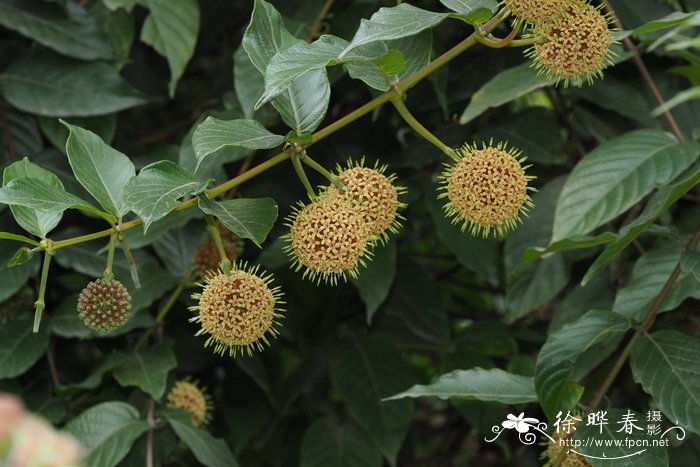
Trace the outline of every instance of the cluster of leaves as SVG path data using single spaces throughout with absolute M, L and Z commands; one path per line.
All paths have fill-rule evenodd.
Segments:
M 539 453 L 503 439 L 495 448 L 482 440 L 514 405 L 543 420 L 587 403 L 610 370 L 628 335 L 655 305 L 661 313 L 653 332 L 641 335 L 632 350 L 629 368 L 615 382 L 611 405 L 641 412 L 656 407 L 690 433 L 682 446 L 646 451 L 633 465 L 696 465 L 700 430 L 700 329 L 693 311 L 700 298 L 700 251 L 685 248 L 690 232 L 697 228 L 700 145 L 667 132 L 666 121 L 652 117 L 671 107 L 682 135 L 697 136 L 697 89 L 700 73 L 696 39 L 699 1 L 611 1 L 631 37 L 643 43 L 655 83 L 670 102 L 659 108 L 629 55 L 621 50 L 605 79 L 590 87 L 560 89 L 538 74 L 519 50 L 476 47 L 438 69 L 429 63 L 492 18 L 500 8 L 496 0 L 427 0 L 421 3 L 290 1 L 272 3 L 217 0 L 0 0 L 0 83 L 3 101 L 0 151 L 5 162 L 0 204 L 0 390 L 21 394 L 29 407 L 76 437 L 86 449 L 86 465 L 142 465 L 147 455 L 158 465 L 240 465 L 366 466 L 511 461 L 517 465 L 534 464 Z M 328 168 L 350 156 L 386 161 L 408 189 L 407 225 L 354 280 L 336 287 L 316 286 L 291 271 L 280 239 L 286 228 L 276 219 L 305 194 L 283 152 L 268 159 L 265 151 L 285 144 L 311 146 L 308 153 Z M 234 359 L 212 355 L 193 334 L 188 294 L 194 253 L 205 237 L 207 214 L 250 243 L 244 257 L 274 272 L 285 293 L 288 311 L 280 337 L 263 354 Z M 533 162 L 539 190 L 528 220 L 504 240 L 472 238 L 446 220 L 434 186 L 445 155 L 411 133 L 393 111 L 382 108 L 394 83 L 412 88 L 407 103 L 425 125 L 453 148 L 472 141 L 508 140 Z M 106 269 L 106 238 L 117 225 L 134 256 L 117 254 L 112 269 L 132 294 L 132 316 L 125 327 L 103 335 L 89 330 L 76 315 L 77 292 Z M 164 407 L 166 389 L 184 376 L 194 376 L 211 389 L 214 419 L 206 429 L 191 426 L 189 414 Z M 39 292 L 48 312 L 34 334 L 31 315 L 33 291 Z M 54 259 L 45 293 L 41 273 L 41 252 Z M 653 304 L 670 276 L 677 279 L 662 302 Z M 239 198 L 217 198 L 235 187 Z M 337 120 L 353 111 L 355 122 Z M 330 16 L 317 16 L 330 3 Z

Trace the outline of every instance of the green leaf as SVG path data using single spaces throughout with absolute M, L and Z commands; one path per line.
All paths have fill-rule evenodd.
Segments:
M 200 12 L 197 0 L 180 0 L 174 3 L 169 0 L 145 0 L 145 4 L 150 10 L 150 14 L 145 20 L 141 33 L 141 40 L 150 45 L 160 54 L 167 59 L 171 72 L 171 78 L 169 84 L 169 95 L 173 96 L 178 82 L 194 52 L 196 42 L 199 29 Z
M 578 235 L 555 242 L 546 247 L 530 247 L 524 253 L 517 267 L 519 268 L 527 265 L 539 258 L 558 252 L 589 248 L 613 242 L 617 237 L 611 232 L 605 232 L 593 237 L 586 235 Z
M 7 263 L 11 261 L 14 253 L 11 249 L 5 248 L 0 248 L 0 279 L 0 302 L 10 299 L 14 300 L 13 296 L 26 284 L 29 278 L 37 274 L 40 266 L 39 255 L 34 255 L 34 258 L 27 263 L 10 268 Z M 25 311 L 30 311 L 32 308 L 32 303 L 27 303 Z M 15 303 L 10 306 L 14 307 Z
M 238 463 L 229 448 L 223 440 L 215 438 L 205 430 L 193 426 L 191 422 L 191 415 L 183 411 L 165 410 L 161 412 L 180 439 L 190 448 L 196 459 L 204 465 L 210 467 L 237 467 Z
M 130 13 L 139 0 L 102 0 L 105 5 L 111 10 L 123 9 Z
M 33 314 L 25 313 L 0 326 L 0 380 L 20 376 L 32 367 L 46 352 L 49 342 L 49 333 L 48 326 L 40 326 L 38 333 L 32 333 Z
M 49 212 L 16 205 L 10 207 L 13 215 L 18 224 L 26 231 L 41 238 L 45 238 L 51 230 L 56 227 L 62 218 L 62 213 L 58 212 Z M 3 172 L 3 186 L 5 186 L 15 179 L 28 177 L 40 179 L 58 189 L 63 189 L 63 185 L 57 176 L 51 172 L 37 165 L 32 163 L 26 158 L 8 165 Z
M 499 2 L 495 0 L 439 0 L 446 7 L 459 14 L 462 19 L 472 24 L 482 24 L 488 21 L 498 9 Z
M 66 145 L 66 153 L 76 178 L 104 209 L 115 216 L 120 220 L 129 211 L 122 194 L 122 190 L 131 177 L 135 176 L 135 169 L 133 164 L 127 156 L 109 146 L 95 133 L 62 121 L 63 125 L 70 131 Z
M 192 265 L 195 253 L 200 246 L 205 235 L 204 223 L 197 222 L 188 224 L 181 228 L 173 229 L 165 233 L 154 241 L 153 246 L 165 267 L 177 277 L 184 277 L 188 272 Z
M 386 399 L 393 400 L 405 398 L 430 397 L 437 397 L 441 399 L 463 399 L 489 401 L 511 404 L 527 403 L 537 401 L 533 378 L 512 374 L 496 368 L 492 369 L 473 368 L 468 370 L 456 370 L 440 376 L 436 381 L 428 385 L 416 385 L 407 390 Z
M 301 76 L 282 94 L 273 99 L 272 104 L 278 111 L 284 122 L 299 134 L 310 133 L 318 127 L 326 114 L 330 98 L 330 85 L 325 69 L 317 69 L 308 72 Z M 295 38 L 285 29 L 282 17 L 272 5 L 262 0 L 255 0 L 251 19 L 243 37 L 242 44 L 255 68 L 259 71 L 263 80 L 268 63 L 274 55 L 280 51 L 284 50 L 302 41 Z
M 205 189 L 207 184 L 199 182 L 174 162 L 168 161 L 159 161 L 144 167 L 137 176 L 130 179 L 124 187 L 123 194 L 126 206 L 139 216 L 144 221 L 144 234 L 148 231 L 149 227 L 158 220 L 163 218 L 179 204 L 179 199 L 186 195 L 195 195 L 200 193 Z
M 339 424 L 333 421 L 321 419 L 314 422 L 305 433 L 302 441 L 300 467 L 379 467 L 383 464 L 381 454 L 373 444 L 371 439 L 352 423 Z
M 528 62 L 516 67 L 501 72 L 495 76 L 474 93 L 470 102 L 460 118 L 459 123 L 464 125 L 480 115 L 490 108 L 498 107 L 550 84 L 547 77 L 539 74 Z
M 37 126 L 36 118 L 12 108 L 6 109 L 9 130 L 15 147 L 15 153 L 20 156 L 33 155 L 40 153 L 43 147 L 42 137 Z M 0 133 L 0 157 L 4 157 L 7 161 L 11 159 L 8 153 L 9 146 L 6 138 L 7 134 L 5 130 Z
M 199 197 L 199 206 L 205 213 L 215 216 L 227 228 L 240 237 L 252 240 L 259 248 L 271 230 L 277 218 L 278 210 L 277 205 L 274 200 L 269 198 L 251 199 L 244 198 L 218 202 L 210 200 L 204 197 Z
M 451 15 L 447 13 L 435 13 L 415 7 L 407 3 L 403 3 L 394 7 L 382 7 L 368 19 L 362 19 L 360 26 L 352 40 L 338 56 L 341 60 L 353 50 L 361 46 L 380 41 L 393 40 L 413 36 L 427 29 L 432 29 Z
M 540 403 L 549 419 L 553 420 L 558 411 L 572 410 L 580 400 L 584 390 L 575 380 L 574 373 L 576 362 L 584 351 L 596 347 L 600 350 L 614 335 L 624 333 L 633 326 L 631 321 L 627 318 L 611 312 L 594 310 L 587 313 L 577 320 L 564 326 L 559 330 L 550 335 L 538 355 L 535 378 L 535 385 Z
M 108 114 L 147 103 L 148 99 L 121 78 L 115 68 L 103 62 L 80 62 L 62 57 L 46 51 L 35 51 L 24 56 L 8 67 L 0 77 L 5 99 L 14 106 L 26 112 L 49 117 L 91 116 Z
M 197 160 L 197 168 L 205 157 L 216 152 L 225 147 L 242 147 L 250 149 L 269 149 L 279 146 L 284 143 L 284 136 L 274 134 L 267 130 L 262 124 L 255 120 L 243 119 L 226 121 L 208 117 L 198 125 L 193 134 L 192 142 Z
M 382 402 L 382 399 L 394 394 L 410 385 L 413 381 L 409 368 L 393 345 L 380 335 L 359 340 L 347 341 L 339 345 L 334 351 L 331 362 L 331 380 L 340 397 L 346 402 L 348 410 L 357 423 L 367 431 L 389 462 L 393 465 L 409 426 L 413 411 L 413 407 L 410 401 L 402 401 Z
M 255 113 L 254 107 L 259 98 L 263 93 L 265 89 L 265 83 L 260 74 L 251 61 L 242 44 L 234 54 L 234 90 L 246 118 L 252 118 Z
M 520 269 L 508 279 L 506 298 L 506 304 L 507 312 L 504 319 L 510 323 L 525 316 L 537 308 L 553 299 L 568 284 L 570 272 L 561 254 L 557 254 L 540 260 L 535 264 L 531 264 L 524 268 Z
M 644 254 L 635 264 L 627 286 L 618 292 L 613 307 L 613 311 L 638 321 L 642 319 L 652 302 L 660 292 L 676 266 L 682 259 L 682 250 L 680 246 L 667 243 Z M 675 309 L 682 302 L 687 298 L 700 298 L 700 290 L 692 273 L 682 272 L 659 309 L 659 313 Z
M 678 144 L 674 136 L 658 130 L 639 130 L 631 132 L 600 145 L 577 164 L 567 181 L 559 199 L 556 209 L 552 243 L 571 236 L 587 234 L 597 227 L 617 217 L 635 204 L 656 187 L 668 183 L 690 166 L 700 153 L 700 146 L 693 144 Z
M 92 132 L 98 135 L 101 139 L 109 144 L 114 137 L 117 123 L 116 114 L 107 114 L 109 115 L 94 117 L 76 117 L 64 120 L 71 124 Z M 65 154 L 66 146 L 70 133 L 69 129 L 62 123 L 63 119 L 43 117 L 38 117 L 38 121 L 42 132 L 58 150 Z
M 79 198 L 59 188 L 40 179 L 31 177 L 16 178 L 0 189 L 0 203 L 23 206 L 33 209 L 59 213 L 71 208 L 80 210 L 97 215 L 111 223 L 116 223 L 116 217 L 101 211 Z
M 72 13 L 72 20 L 67 19 L 61 8 L 42 1 L 32 0 L 6 0 L 0 3 L 0 24 L 36 41 L 40 44 L 68 56 L 84 60 L 113 59 L 115 55 L 107 37 L 98 24 L 82 7 L 74 6 Z
M 589 268 L 582 280 L 582 285 L 586 285 L 591 279 L 611 263 L 618 254 L 648 228 L 661 214 L 665 212 L 678 200 L 700 182 L 700 169 L 696 169 L 693 174 L 680 182 L 671 186 L 666 186 L 653 195 L 647 203 L 644 210 L 638 218 L 623 227 L 609 246 L 600 254 Z
M 387 299 L 395 278 L 397 266 L 396 267 L 397 251 L 395 240 L 386 245 L 378 247 L 374 252 L 374 256 L 372 260 L 357 278 L 351 280 L 357 289 L 365 304 L 367 321 L 368 325 L 372 323 L 372 318 L 383 302 Z
M 145 350 L 133 352 L 124 356 L 124 363 L 116 368 L 113 373 L 114 377 L 119 384 L 123 386 L 136 386 L 153 397 L 153 398 L 159 401 L 165 392 L 168 373 L 177 366 L 175 356 L 169 346 L 164 344 L 159 345 Z
M 25 236 L 6 232 L 0 232 L 0 239 L 11 240 L 15 241 L 22 242 L 35 246 L 39 246 L 40 244 L 34 240 L 31 239 Z
M 601 434 L 601 427 L 594 425 L 587 425 L 581 424 L 576 430 L 575 438 L 582 441 L 581 446 L 578 451 L 585 456 L 581 458 L 593 467 L 609 467 L 613 465 L 617 467 L 668 467 L 669 463 L 667 446 L 652 446 L 652 437 L 644 431 L 634 429 L 632 433 L 627 433 L 621 429 L 623 417 L 630 414 L 634 417 L 635 425 L 644 428 L 646 419 L 644 415 L 634 411 L 619 409 L 608 409 L 607 416 L 608 424 L 603 425 Z M 626 443 L 637 443 L 636 446 L 649 446 L 645 448 L 637 447 L 626 447 Z M 670 432 L 666 437 L 675 438 L 674 432 Z M 594 439 L 598 442 L 586 442 L 590 439 Z
M 128 454 L 134 441 L 148 429 L 148 423 L 139 419 L 139 412 L 132 406 L 122 402 L 106 402 L 93 406 L 69 422 L 65 427 L 65 431 L 75 437 L 82 444 L 84 465 L 106 467 L 112 467 L 116 465 Z
M 674 424 L 676 423 L 700 435 L 700 380 L 697 376 L 700 372 L 700 339 L 672 330 L 664 330 L 649 334 L 642 335 L 631 353 L 631 366 L 634 378 L 653 398 L 655 403 Z
M 471 271 L 484 275 L 492 282 L 497 282 L 499 274 L 498 268 L 499 248 L 499 242 L 494 239 L 482 239 L 466 234 L 461 231 L 460 227 L 452 223 L 445 215 L 443 208 L 443 202 L 434 195 L 430 193 L 426 199 L 426 205 L 430 214 L 438 237 L 449 249 L 453 253 L 460 264 Z
M 13 268 L 27 263 L 34 258 L 34 254 L 31 249 L 26 247 L 22 247 L 17 250 L 10 260 L 6 264 L 7 268 Z
M 656 31 L 667 28 L 680 25 L 693 20 L 698 16 L 697 12 L 688 13 L 678 12 L 673 12 L 661 18 L 650 21 L 632 31 L 633 34 L 638 35 Z

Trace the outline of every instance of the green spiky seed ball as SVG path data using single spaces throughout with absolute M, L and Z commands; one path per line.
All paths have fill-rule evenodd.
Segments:
M 129 312 L 131 308 L 131 297 L 126 288 L 119 280 L 113 280 L 97 279 L 86 286 L 81 292 L 79 296 L 77 309 L 81 319 L 86 326 L 98 332 L 111 332 L 123 326 L 129 318 Z

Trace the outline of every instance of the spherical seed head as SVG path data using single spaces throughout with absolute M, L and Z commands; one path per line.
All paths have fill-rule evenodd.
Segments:
M 128 319 L 131 306 L 131 298 L 125 286 L 118 280 L 97 279 L 86 286 L 80 293 L 77 308 L 80 318 L 87 327 L 100 332 L 111 332 L 124 325 Z
M 560 441 L 565 433 L 553 433 L 552 436 L 553 440 L 548 441 L 546 450 L 542 454 L 542 458 L 547 460 L 545 467 L 550 467 L 554 465 L 563 451 L 566 452 L 562 461 L 559 465 L 562 467 L 590 467 L 590 465 L 583 456 L 573 452 L 568 452 L 570 447 L 565 444 L 560 444 Z M 567 435 L 568 436 L 573 437 L 573 435 Z
M 208 271 L 214 271 L 218 269 L 221 260 L 219 252 L 213 239 L 209 236 L 198 248 L 195 253 L 194 264 L 198 272 L 201 276 L 205 276 Z M 232 262 L 238 258 L 243 249 L 243 243 L 241 239 L 225 227 L 219 227 L 219 231 L 227 258 Z
M 208 423 L 210 418 L 211 408 L 211 404 L 209 395 L 195 383 L 185 380 L 178 380 L 167 395 L 167 407 L 185 410 L 192 414 L 191 422 L 193 426 L 200 426 Z
M 555 21 L 563 17 L 571 6 L 573 0 L 503 0 L 503 2 L 511 12 L 512 14 L 530 24 L 536 24 Z
M 537 69 L 557 82 L 563 81 L 567 85 L 572 82 L 580 87 L 584 81 L 591 82 L 596 77 L 602 77 L 602 69 L 612 64 L 611 58 L 613 54 L 610 48 L 613 40 L 609 25 L 610 19 L 597 8 L 584 1 L 578 0 L 571 4 L 566 14 L 557 22 L 540 23 L 534 29 L 535 35 L 547 40 L 537 43 L 526 53 L 533 60 Z
M 263 351 L 264 345 L 269 345 L 267 335 L 274 337 L 280 333 L 275 327 L 280 324 L 278 320 L 283 316 L 280 287 L 271 287 L 272 276 L 258 275 L 258 268 L 248 268 L 244 265 L 234 265 L 229 275 L 219 271 L 208 273 L 203 286 L 203 291 L 192 296 L 199 303 L 190 309 L 199 313 L 189 321 L 200 323 L 202 328 L 195 335 L 209 335 L 204 347 L 215 346 L 215 353 L 224 354 L 227 349 L 230 355 L 235 357 L 239 351 L 244 351 L 250 356 L 255 349 Z
M 23 287 L 11 297 L 5 301 L 0 306 L 0 324 L 4 324 L 14 318 L 33 309 L 34 293 L 30 287 Z
M 360 265 L 366 265 L 364 258 L 370 256 L 369 248 L 373 242 L 369 229 L 361 213 L 344 199 L 332 196 L 324 196 L 305 206 L 301 204 L 287 220 L 291 232 L 283 238 L 290 242 L 284 250 L 292 257 L 294 270 L 305 268 L 304 275 L 318 282 L 322 280 L 333 285 L 337 284 L 339 278 L 347 281 L 347 276 L 357 277 Z
M 388 241 L 388 232 L 397 233 L 400 226 L 400 216 L 398 209 L 405 206 L 399 200 L 399 195 L 405 193 L 405 188 L 395 186 L 396 175 L 385 176 L 386 166 L 379 166 L 375 164 L 375 168 L 363 167 L 364 159 L 357 163 L 349 160 L 346 168 L 338 166 L 336 170 L 338 177 L 345 189 L 340 189 L 335 185 L 331 185 L 326 189 L 327 195 L 338 197 L 348 202 L 350 206 L 359 211 L 367 225 L 370 236 L 379 238 L 382 243 Z
M 466 145 L 456 151 L 461 160 L 447 168 L 441 176 L 443 194 L 439 198 L 447 197 L 448 201 L 444 208 L 448 216 L 453 218 L 452 223 L 462 223 L 462 230 L 469 230 L 472 235 L 482 234 L 485 238 L 492 232 L 503 237 L 510 230 L 514 229 L 520 221 L 520 214 L 527 212 L 532 203 L 528 193 L 528 182 L 535 177 L 525 175 L 525 168 L 521 164 L 526 160 L 516 151 L 507 149 L 503 143 L 496 146 L 485 146 L 479 150 L 476 146 Z

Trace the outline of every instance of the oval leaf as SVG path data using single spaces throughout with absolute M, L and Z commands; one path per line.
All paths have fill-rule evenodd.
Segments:
M 278 208 L 274 200 L 269 198 L 255 199 L 237 199 L 219 202 L 210 200 L 204 197 L 199 197 L 199 207 L 207 214 L 215 216 L 227 228 L 240 237 L 250 239 L 259 247 L 267 237 L 277 218 Z
M 26 313 L 0 326 L 0 379 L 13 378 L 22 374 L 35 364 L 42 356 L 48 347 L 49 341 L 49 326 L 40 326 L 38 333 L 32 333 L 33 315 Z

